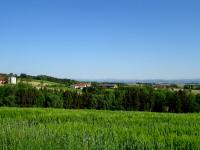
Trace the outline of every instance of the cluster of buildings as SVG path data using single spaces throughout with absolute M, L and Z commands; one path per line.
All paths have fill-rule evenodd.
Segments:
M 1 75 L 0 73 L 0 85 L 11 84 L 17 84 L 17 77 L 15 76 L 9 75 L 11 76 Z M 83 82 L 84 83 L 78 83 L 70 86 L 71 88 L 76 89 L 82 89 L 86 88 L 93 87 L 91 83 L 87 83 Z M 94 87 L 107 88 L 111 88 L 115 89 L 113 88 L 118 88 L 118 85 L 117 84 L 109 83 L 104 83 L 100 84 Z
M 9 84 L 17 84 L 17 78 L 14 76 L 9 76 L 9 77 L 2 75 L 0 75 L 0 85 Z
M 93 86 L 92 85 L 91 83 L 79 83 L 77 84 L 71 85 L 71 88 L 77 89 L 81 89 L 89 87 Z
M 82 89 L 90 87 L 92 87 L 92 84 L 90 83 L 79 83 L 77 84 L 71 85 L 71 88 L 78 89 Z M 106 84 L 102 84 L 98 85 L 98 87 L 105 88 L 118 88 L 118 85 L 116 84 L 108 83 L 104 83 Z

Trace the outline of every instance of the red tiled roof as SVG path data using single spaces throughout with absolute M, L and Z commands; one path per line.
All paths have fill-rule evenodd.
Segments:
M 0 74 L 0 81 L 6 81 L 6 77 L 5 76 L 1 76 Z
M 91 85 L 88 83 L 79 83 L 72 86 L 74 86 L 83 87 Z

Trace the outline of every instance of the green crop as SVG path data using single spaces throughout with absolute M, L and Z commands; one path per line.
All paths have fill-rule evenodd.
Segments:
M 35 150 L 44 149 L 50 150 L 63 149 L 68 149 L 70 150 L 75 149 L 85 150 L 89 149 L 94 150 L 103 150 L 107 149 L 110 150 L 137 149 L 141 150 L 154 149 L 160 150 L 161 149 L 189 149 L 191 150 L 200 149 L 200 115 L 196 113 L 192 114 L 176 114 L 160 113 L 138 112 L 110 111 L 82 110 L 47 109 L 29 108 L 0 108 L 0 148 L 5 150 L 22 149 L 27 150 L 31 149 Z

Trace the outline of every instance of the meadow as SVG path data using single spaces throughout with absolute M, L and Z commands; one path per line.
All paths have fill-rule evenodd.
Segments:
M 95 150 L 108 149 L 110 150 L 121 149 L 192 149 L 190 150 L 200 149 L 200 117 L 199 113 L 187 114 L 157 113 L 145 112 L 114 111 L 82 110 L 47 109 L 35 108 L 0 108 L 0 148 L 5 150 L 14 149 L 34 149 L 32 150 L 45 149 L 52 150 L 59 149 L 88 149 Z

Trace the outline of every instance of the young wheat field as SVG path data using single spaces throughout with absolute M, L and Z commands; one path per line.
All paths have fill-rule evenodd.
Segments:
M 107 149 L 111 150 L 120 149 L 167 149 L 189 149 L 191 150 L 200 149 L 200 114 L 176 114 L 160 113 L 138 112 L 112 111 L 81 110 L 48 109 L 29 108 L 0 108 L 0 148 L 6 150 L 20 149 L 27 150 L 32 150 L 46 149 L 50 150 L 63 149 L 67 149 L 71 150 L 76 149 L 80 149 L 103 150 Z

